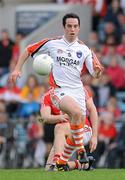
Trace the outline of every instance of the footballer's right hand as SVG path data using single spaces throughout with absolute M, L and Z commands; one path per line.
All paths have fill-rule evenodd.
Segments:
M 66 114 L 61 114 L 59 120 L 61 122 L 68 122 L 69 120 L 69 116 Z
M 20 78 L 21 76 L 21 71 L 17 70 L 14 70 L 10 75 L 8 81 L 8 82 L 13 84 L 14 86 L 17 80 L 17 78 Z

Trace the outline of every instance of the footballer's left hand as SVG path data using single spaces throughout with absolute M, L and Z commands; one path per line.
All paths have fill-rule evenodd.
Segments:
M 102 70 L 97 67 L 97 68 L 94 69 L 95 73 L 94 71 L 95 77 L 96 78 L 100 78 L 102 74 Z
M 90 140 L 89 146 L 91 154 L 93 151 L 95 151 L 95 150 L 97 146 L 97 137 L 96 136 L 92 136 Z

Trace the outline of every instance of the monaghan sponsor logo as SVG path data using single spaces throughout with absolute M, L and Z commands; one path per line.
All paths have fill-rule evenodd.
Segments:
M 61 56 L 57 57 L 57 61 L 59 62 L 62 67 L 62 65 L 65 66 L 70 66 L 76 69 L 77 67 L 80 63 L 80 61 L 76 60 L 74 60 L 70 58 L 60 57 Z

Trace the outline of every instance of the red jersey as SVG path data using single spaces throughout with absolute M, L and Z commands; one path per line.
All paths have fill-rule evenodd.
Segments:
M 42 98 L 41 103 L 41 108 L 49 106 L 51 109 L 51 114 L 54 115 L 60 115 L 60 110 L 52 103 L 51 98 L 51 94 L 53 91 L 53 89 L 51 89 L 46 93 L 45 94 Z M 92 97 L 91 91 L 86 87 L 85 88 L 85 92 L 86 98 L 87 100 Z M 91 126 L 89 121 L 87 117 L 86 120 L 85 124 L 89 126 Z
M 42 98 L 41 103 L 41 108 L 44 107 L 45 107 L 49 106 L 51 109 L 51 114 L 54 115 L 60 115 L 60 110 L 52 103 L 51 98 L 51 96 L 50 98 L 52 91 L 53 93 L 53 89 L 50 89 L 47 93 L 46 92 Z

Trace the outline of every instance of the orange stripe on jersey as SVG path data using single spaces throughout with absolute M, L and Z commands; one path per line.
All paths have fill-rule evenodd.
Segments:
M 33 56 L 35 52 L 39 50 L 42 46 L 50 40 L 49 38 L 45 39 L 44 39 L 38 42 L 28 46 L 27 49 L 30 55 Z
M 44 44 L 51 40 L 54 40 L 62 38 L 63 37 L 56 37 L 52 38 L 47 38 L 40 41 L 36 43 L 32 44 L 27 47 L 27 49 L 30 55 L 33 56 Z
M 84 86 L 85 96 L 86 101 L 90 98 L 92 97 L 92 93 L 89 87 L 88 86 Z
M 83 64 L 83 68 L 82 68 L 80 76 L 84 75 L 88 72 L 87 68 L 85 64 Z
M 103 67 L 96 56 L 94 52 L 92 52 L 93 64 L 94 68 L 96 68 L 100 69 L 101 72 L 103 69 Z
M 55 88 L 59 87 L 56 83 L 53 76 L 52 71 L 49 76 L 49 83 L 51 87 Z

